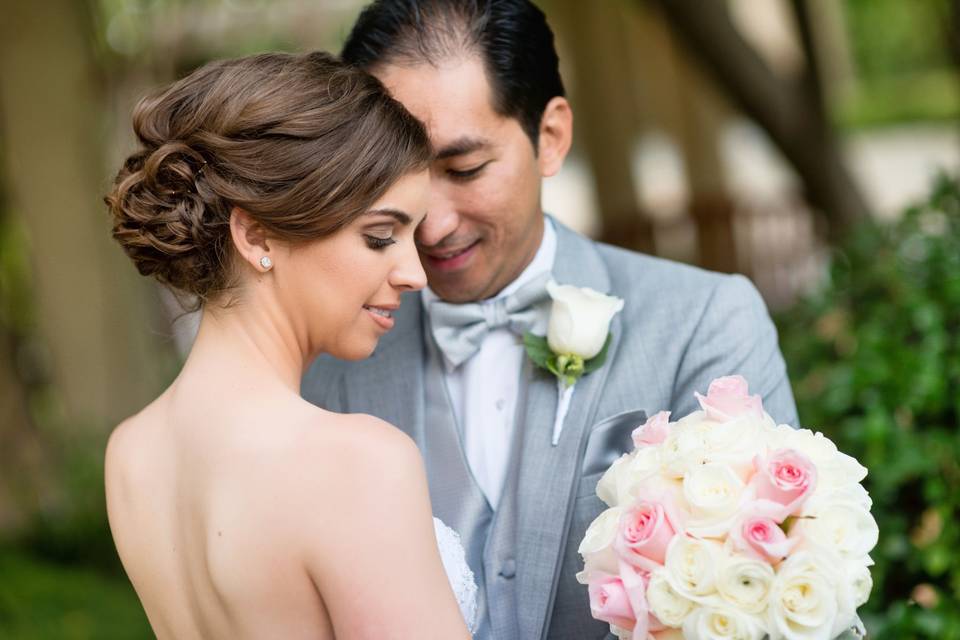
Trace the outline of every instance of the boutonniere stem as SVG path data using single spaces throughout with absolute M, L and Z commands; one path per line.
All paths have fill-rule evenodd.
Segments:
M 569 408 L 575 385 L 579 378 L 599 368 L 604 364 L 612 337 L 609 328 L 613 316 L 623 308 L 624 303 L 622 299 L 600 293 L 591 289 L 559 284 L 551 280 L 546 287 L 553 301 L 546 337 L 528 333 L 524 335 L 524 345 L 528 355 L 534 364 L 552 373 L 558 380 L 558 401 L 551 441 L 554 447 L 558 444 L 564 421 Z

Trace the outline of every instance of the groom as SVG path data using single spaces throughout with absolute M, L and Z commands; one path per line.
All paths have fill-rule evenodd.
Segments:
M 333 411 L 372 413 L 400 427 L 418 442 L 425 460 L 435 514 L 460 533 L 481 590 L 479 639 L 490 640 L 605 638 L 608 624 L 591 619 L 587 589 L 575 580 L 582 563 L 576 549 L 589 524 L 604 508 L 594 491 L 601 474 L 620 454 L 632 448 L 631 431 L 660 409 L 670 409 L 676 418 L 696 409 L 694 391 L 705 392 L 712 378 L 738 373 L 746 377 L 775 420 L 796 424 L 796 411 L 775 330 L 757 292 L 744 277 L 717 274 L 596 243 L 544 215 L 540 203 L 541 180 L 558 172 L 571 144 L 573 120 L 561 80 L 551 32 L 541 11 L 528 0 L 378 0 L 363 10 L 344 47 L 343 58 L 376 74 L 398 100 L 426 124 L 435 149 L 429 210 L 417 238 L 430 288 L 405 297 L 392 332 L 385 336 L 370 360 L 348 363 L 322 357 L 302 381 L 306 398 Z M 591 288 L 626 301 L 611 325 L 612 340 L 605 365 L 577 381 L 558 440 L 552 437 L 558 393 L 555 377 L 530 363 L 519 338 L 526 329 L 544 335 L 550 307 L 544 282 L 551 277 L 559 283 Z

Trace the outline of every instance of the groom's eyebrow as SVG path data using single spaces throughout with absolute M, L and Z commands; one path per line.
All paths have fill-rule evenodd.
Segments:
M 366 215 L 383 215 L 392 217 L 398 221 L 401 225 L 408 225 L 412 222 L 412 218 L 405 212 L 391 208 L 382 208 L 380 209 L 373 209 L 368 211 Z
M 466 137 L 462 137 L 455 140 L 439 149 L 435 155 L 435 159 L 441 160 L 456 156 L 465 155 L 475 151 L 483 149 L 491 145 L 488 141 L 480 138 Z

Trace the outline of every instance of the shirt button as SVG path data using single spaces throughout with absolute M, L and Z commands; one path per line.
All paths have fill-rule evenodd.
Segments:
M 516 573 L 516 564 L 515 560 L 511 558 L 504 561 L 502 565 L 499 573 L 500 577 L 507 579 L 511 579 L 515 577 Z
M 505 406 L 505 400 L 501 398 L 502 399 L 499 399 L 495 402 L 495 406 L 498 411 L 503 411 Z

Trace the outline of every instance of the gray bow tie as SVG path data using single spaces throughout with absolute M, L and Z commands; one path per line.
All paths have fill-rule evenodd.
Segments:
M 519 336 L 533 328 L 539 316 L 538 304 L 549 298 L 546 287 L 551 274 L 545 273 L 520 288 L 512 294 L 484 303 L 451 304 L 437 300 L 431 303 L 428 310 L 431 329 L 435 341 L 447 360 L 456 368 L 476 353 L 489 331 L 505 327 Z

